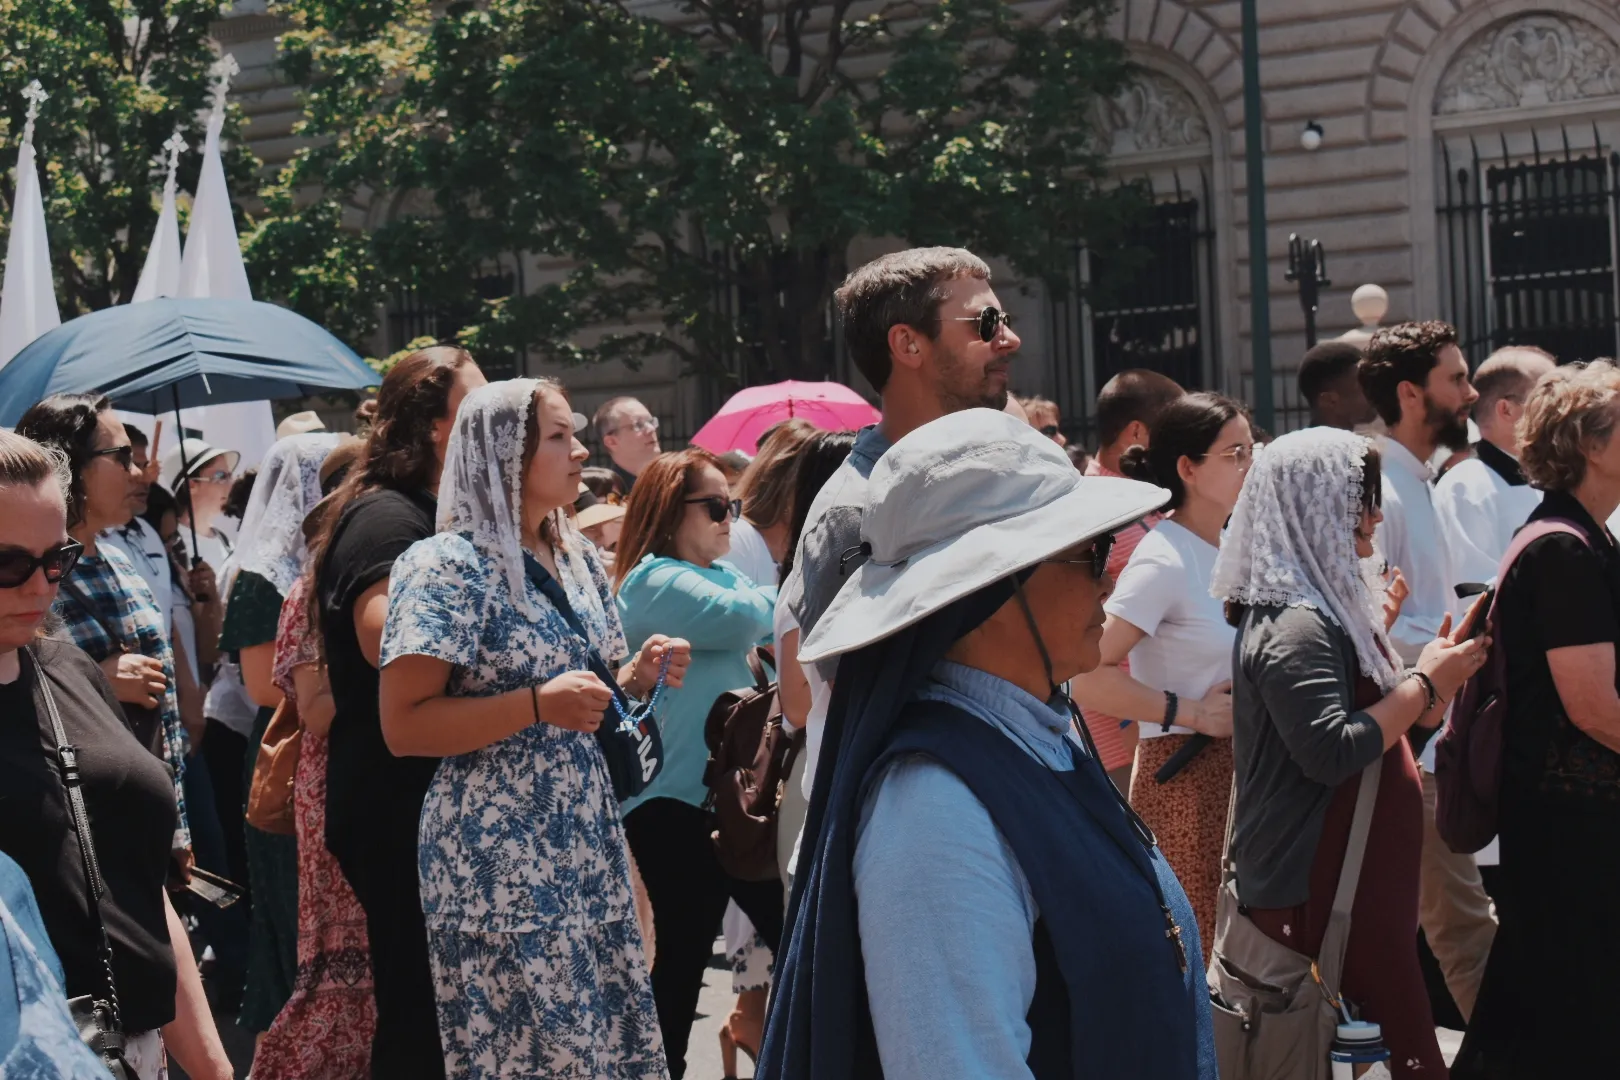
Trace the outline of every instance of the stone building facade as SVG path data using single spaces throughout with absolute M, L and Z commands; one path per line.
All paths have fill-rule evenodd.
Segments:
M 1540 342 L 1567 360 L 1614 354 L 1620 318 L 1616 266 L 1620 200 L 1620 0 L 1258 0 L 1275 396 L 1282 428 L 1300 417 L 1292 370 L 1305 346 L 1305 318 L 1285 273 L 1289 234 L 1321 240 L 1332 285 L 1323 291 L 1319 320 L 1323 337 L 1355 326 L 1348 295 L 1358 284 L 1377 282 L 1390 294 L 1389 319 L 1441 317 L 1459 324 L 1471 360 L 1508 341 Z M 1026 342 L 1015 368 L 1015 388 L 1056 397 L 1071 422 L 1082 425 L 1107 374 L 1126 366 L 1158 366 L 1186 382 L 1251 397 L 1248 242 L 1238 0 L 1122 0 L 1110 26 L 1141 67 L 1140 78 L 1095 116 L 1109 143 L 1115 176 L 1150 185 L 1157 205 L 1137 241 L 1151 254 L 1144 265 L 1122 273 L 1076 247 L 1075 268 L 1082 277 L 1117 276 L 1107 308 L 1010 280 L 998 287 Z M 278 23 L 257 0 L 241 0 L 217 35 L 245 68 L 234 91 L 252 123 L 245 130 L 259 156 L 274 166 L 292 153 L 296 98 L 271 70 Z M 583 408 L 617 391 L 641 394 L 675 434 L 689 432 L 712 406 L 713 392 L 654 363 L 637 372 L 610 369 L 566 373 Z M 1321 128 L 1320 146 L 1306 150 L 1301 137 L 1310 123 Z M 849 254 L 853 264 L 883 247 L 863 243 Z

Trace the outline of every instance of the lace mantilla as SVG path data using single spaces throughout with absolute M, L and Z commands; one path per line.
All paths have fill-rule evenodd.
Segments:
M 1383 582 L 1355 553 L 1354 531 L 1359 521 L 1363 484 L 1363 459 L 1372 442 L 1362 436 L 1332 428 L 1315 427 L 1281 436 L 1257 455 L 1228 526 L 1214 570 L 1210 593 L 1217 598 L 1255 606 L 1307 607 L 1318 611 L 1350 635 L 1363 672 L 1385 690 L 1392 688 L 1400 675 L 1388 657 L 1395 655 L 1382 623 Z
M 247 570 L 266 578 L 284 598 L 302 571 L 306 550 L 302 521 L 321 498 L 319 470 L 328 455 L 338 444 L 342 436 L 336 433 L 307 433 L 283 438 L 273 445 L 260 466 L 234 551 L 221 569 L 220 580 L 225 583 L 225 596 L 238 571 Z
M 462 534 L 494 561 L 527 620 L 536 622 L 543 616 L 537 593 L 527 586 L 523 559 L 522 518 L 523 458 L 527 427 L 539 382 L 533 379 L 514 379 L 492 383 L 468 394 L 460 407 L 447 449 L 438 502 L 437 530 Z M 555 539 L 564 550 L 577 551 L 583 538 L 560 508 L 549 515 Z M 584 560 L 558 560 L 559 572 L 579 577 Z M 587 577 L 576 583 L 587 590 L 595 587 Z

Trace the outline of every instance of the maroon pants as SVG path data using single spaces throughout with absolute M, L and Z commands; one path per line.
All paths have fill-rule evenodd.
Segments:
M 1421 783 L 1405 738 L 1383 756 L 1380 786 L 1352 911 L 1340 994 L 1359 1010 L 1361 1018 L 1381 1024 L 1385 1045 L 1391 1050 L 1391 1075 L 1432 1080 L 1448 1075 L 1436 1038 L 1432 1013 L 1417 954 L 1418 906 L 1423 816 Z M 1318 954 L 1327 927 L 1349 837 L 1361 777 L 1357 775 L 1339 786 L 1328 808 L 1311 873 L 1309 899 L 1301 906 L 1279 909 L 1248 909 L 1249 917 L 1262 932 L 1289 948 L 1312 957 Z

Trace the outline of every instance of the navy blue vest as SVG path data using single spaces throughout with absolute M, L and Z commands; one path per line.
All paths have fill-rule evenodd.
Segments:
M 1035 933 L 1037 986 L 1029 1017 L 1033 1039 L 1029 1064 L 1038 1080 L 1072 1080 L 1083 1077 L 1129 1077 L 1133 1080 L 1213 1080 L 1217 1077 L 1208 996 L 1195 917 L 1178 881 L 1157 849 L 1148 849 L 1133 830 L 1101 766 L 1082 756 L 1072 772 L 1054 772 L 984 721 L 944 702 L 917 702 L 904 709 L 891 740 L 867 774 L 867 784 L 896 756 L 921 753 L 955 772 L 985 806 L 1017 858 L 1040 914 Z M 1165 906 L 1179 928 L 1188 970 L 1181 971 L 1181 952 L 1167 936 Z

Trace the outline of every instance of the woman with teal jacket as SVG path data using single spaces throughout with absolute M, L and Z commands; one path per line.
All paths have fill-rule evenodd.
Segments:
M 624 627 L 631 640 L 649 627 L 690 640 L 692 654 L 682 688 L 664 693 L 658 713 L 665 754 L 663 768 L 645 793 L 623 804 L 626 833 L 653 908 L 656 948 L 651 979 L 671 1075 L 677 1080 L 684 1075 L 686 1050 L 706 967 L 729 899 L 734 899 L 773 951 L 779 944 L 783 921 L 782 890 L 779 881 L 747 882 L 729 877 L 718 864 L 710 841 L 711 825 L 702 807 L 709 792 L 702 779 L 708 755 L 703 723 L 720 693 L 753 684 L 746 653 L 770 638 L 776 589 L 758 587 L 722 558 L 730 551 L 730 530 L 738 512 L 716 458 L 707 451 L 695 448 L 658 457 L 639 475 L 630 499 L 615 566 L 616 589 Z

